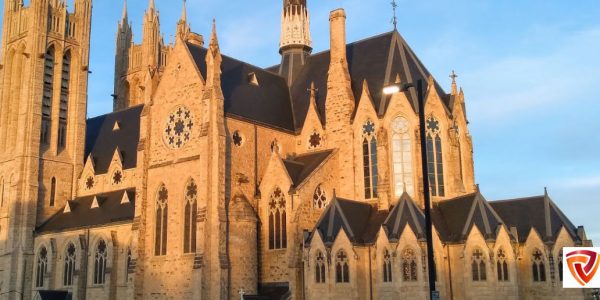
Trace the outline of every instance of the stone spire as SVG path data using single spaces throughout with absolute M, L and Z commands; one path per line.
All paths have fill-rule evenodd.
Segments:
M 221 64 L 222 58 L 218 41 L 216 29 L 216 21 L 213 19 L 212 31 L 208 48 L 208 52 L 206 57 L 207 71 L 206 85 L 219 86 L 220 88 L 220 84 Z
M 121 24 L 126 24 L 128 21 L 127 3 L 127 0 L 124 0 L 124 3 L 122 15 Z
M 306 62 L 306 57 L 312 52 L 312 44 L 310 30 L 309 14 L 307 9 L 306 0 L 284 0 L 281 27 L 280 50 L 282 58 L 279 74 L 288 79 L 288 85 L 292 84 L 294 77 Z
M 186 0 L 183 0 L 182 13 L 180 20 L 178 21 L 177 28 L 177 36 L 183 40 L 186 41 L 190 32 L 190 28 L 188 23 L 187 21 Z
M 149 10 L 151 10 L 156 11 L 155 6 L 155 1 L 153 0 L 149 0 Z

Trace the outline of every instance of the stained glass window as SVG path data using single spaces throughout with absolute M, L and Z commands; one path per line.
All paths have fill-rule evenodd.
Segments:
M 44 286 L 44 278 L 47 271 L 48 265 L 48 253 L 46 247 L 42 247 L 39 251 L 38 254 L 36 270 L 36 276 L 35 287 L 40 288 Z
M 69 243 L 66 250 L 65 257 L 64 269 L 63 280 L 63 285 L 66 286 L 72 286 L 73 284 L 73 280 L 75 272 L 76 253 L 76 249 L 74 244 L 73 243 Z
M 414 196 L 413 168 L 412 151 L 412 144 L 409 129 L 409 124 L 406 118 L 402 117 L 397 117 L 392 122 L 392 151 L 393 173 L 395 196 L 400 197 L 406 188 L 407 194 Z
M 487 281 L 486 265 L 484 257 L 484 253 L 479 249 L 475 249 L 472 254 L 472 261 L 471 265 L 472 269 L 472 277 L 473 281 Z
M 377 198 L 378 171 L 377 160 L 377 142 L 375 134 L 375 124 L 368 120 L 363 126 L 363 144 L 362 142 L 363 157 L 364 190 L 366 199 L 372 199 Z
M 336 269 L 336 282 L 339 283 L 350 283 L 349 264 L 348 257 L 345 251 L 343 249 L 338 251 L 336 255 L 336 261 L 335 265 Z
M 93 284 L 104 284 L 105 280 L 107 261 L 108 254 L 107 253 L 107 245 L 104 240 L 100 240 L 96 248 L 94 264 Z
M 532 257 L 532 269 L 533 281 L 536 282 L 545 282 L 546 280 L 546 274 L 544 261 L 542 252 L 540 250 L 536 249 L 533 254 Z
M 196 230 L 197 216 L 197 200 L 198 188 L 194 181 L 195 180 L 190 180 L 186 187 L 185 191 L 185 195 L 184 232 L 184 253 L 194 253 L 196 250 L 196 236 L 197 228 Z
M 328 203 L 327 200 L 325 192 L 321 185 L 319 185 L 315 190 L 313 197 L 313 204 L 314 208 L 321 209 L 325 208 Z
M 315 263 L 315 279 L 316 283 L 324 283 L 326 282 L 325 269 L 325 259 L 323 253 L 319 250 L 317 253 Z
M 426 124 L 426 133 L 427 131 L 426 139 L 428 174 L 430 183 L 431 195 L 436 196 L 445 197 L 445 192 L 443 162 L 442 141 L 440 135 L 440 130 L 439 121 L 432 116 L 427 119 Z
M 287 231 L 286 200 L 281 189 L 277 187 L 270 196 L 269 204 L 269 249 L 285 249 L 287 246 Z
M 391 256 L 389 250 L 385 249 L 383 253 L 383 281 L 386 282 L 392 282 L 392 263 Z
M 402 260 L 401 264 L 402 268 L 402 273 L 403 281 L 417 281 L 417 270 L 416 255 L 414 249 L 406 248 L 402 253 Z
M 498 281 L 509 281 L 508 265 L 507 261 L 506 254 L 503 249 L 499 249 L 497 255 L 496 267 L 497 271 L 497 277 Z
M 167 241 L 168 209 L 168 200 L 169 194 L 167 188 L 163 185 L 161 185 L 158 191 L 156 198 L 156 207 L 155 230 L 155 255 L 158 256 L 166 255 L 167 249 Z
M 170 148 L 175 149 L 179 149 L 192 138 L 192 131 L 195 125 L 193 116 L 190 110 L 184 107 L 178 107 L 168 116 L 163 136 L 164 141 Z

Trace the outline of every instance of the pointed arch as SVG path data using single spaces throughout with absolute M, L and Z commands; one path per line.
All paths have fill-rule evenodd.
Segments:
M 393 119 L 390 127 L 391 129 L 392 164 L 393 170 L 393 177 L 395 196 L 400 197 L 405 190 L 409 195 L 414 196 L 413 162 L 412 155 L 412 142 L 410 132 L 410 128 L 408 120 L 402 116 L 398 116 Z
M 319 209 L 323 209 L 327 206 L 328 202 L 327 197 L 323 188 L 321 184 L 319 184 L 315 190 L 314 194 L 313 195 L 313 207 Z
M 546 271 L 544 259 L 544 255 L 542 251 L 538 249 L 535 249 L 532 254 L 532 277 L 534 282 L 545 282 L 546 280 Z
M 45 276 L 48 270 L 48 251 L 46 247 L 42 246 L 39 250 L 37 255 L 36 266 L 35 288 L 40 288 L 44 287 L 44 282 Z
M 184 241 L 184 253 L 196 253 L 196 237 L 197 231 L 196 227 L 197 219 L 197 201 L 198 187 L 193 179 L 190 178 L 187 183 L 185 187 L 184 196 Z
M 348 283 L 350 282 L 350 278 L 349 263 L 348 256 L 345 250 L 341 249 L 337 252 L 335 260 L 336 276 L 336 283 Z
M 71 61 L 72 57 L 70 49 L 65 52 L 63 56 L 62 70 L 61 87 L 60 100 L 59 109 L 60 107 L 59 116 L 59 123 L 58 134 L 57 147 L 60 151 L 66 147 L 67 137 L 68 110 L 69 102 L 70 83 L 71 77 Z
M 375 125 L 371 120 L 367 120 L 362 127 L 362 144 L 363 166 L 365 199 L 372 199 L 377 198 L 378 194 L 377 186 L 378 182 L 377 148 L 377 141 L 375 133 Z
M 475 281 L 486 281 L 487 279 L 486 265 L 484 252 L 479 248 L 475 248 L 472 252 L 471 258 L 471 262 L 472 280 Z
M 321 250 L 317 250 L 317 252 L 315 256 L 315 282 L 318 283 L 326 283 L 325 262 L 325 257 L 322 251 Z
M 93 280 L 93 284 L 97 285 L 101 285 L 105 283 L 106 277 L 107 264 L 108 256 L 108 245 L 104 239 L 100 239 L 97 244 L 95 249 L 94 258 L 94 267 Z
M 444 172 L 442 142 L 440 134 L 441 132 L 440 123 L 438 119 L 433 116 L 429 116 L 426 121 L 426 144 L 427 152 L 428 174 L 430 183 L 431 195 L 434 196 L 444 197 L 445 195 Z
M 506 253 L 503 248 L 499 248 L 501 249 L 498 249 L 496 257 L 497 257 L 496 263 L 497 279 L 500 283 L 502 281 L 504 282 L 508 282 L 509 280 L 509 275 L 507 258 Z
M 155 256 L 161 256 L 166 255 L 167 251 L 168 208 L 168 202 L 169 194 L 168 190 L 164 184 L 160 184 L 159 188 L 156 195 L 155 203 L 156 207 L 155 224 Z
M 76 248 L 75 243 L 69 242 L 65 251 L 64 267 L 63 276 L 63 286 L 72 286 L 73 284 L 74 277 L 76 265 Z
M 417 261 L 417 257 L 413 248 L 407 248 L 402 251 L 401 260 L 402 276 L 403 281 L 408 282 L 413 282 L 418 280 Z
M 388 249 L 384 249 L 383 254 L 383 282 L 391 282 L 393 281 L 392 270 L 392 263 L 390 251 Z
M 54 208 L 55 204 L 57 189 L 57 182 L 55 177 L 52 177 L 50 187 L 50 195 L 49 206 Z
M 41 129 L 40 144 L 49 146 L 51 137 L 51 119 L 52 113 L 53 91 L 54 76 L 55 54 L 55 49 L 53 44 L 47 50 L 45 54 L 43 83 L 42 102 L 42 118 Z
M 269 249 L 283 249 L 287 248 L 287 229 L 286 200 L 284 195 L 280 188 L 276 187 L 270 197 L 269 204 Z

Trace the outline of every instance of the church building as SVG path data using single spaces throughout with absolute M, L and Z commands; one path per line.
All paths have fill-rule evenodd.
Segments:
M 150 0 L 144 16 L 141 44 L 135 44 L 126 4 L 117 27 L 113 99 L 113 112 L 87 119 L 92 0 L 74 0 L 74 7 L 67 7 L 65 0 L 5 0 L 0 58 L 0 299 L 296 299 L 427 299 L 428 292 L 424 205 L 424 189 L 431 193 L 436 284 L 442 299 L 586 299 L 584 289 L 562 289 L 562 247 L 591 246 L 583 227 L 574 225 L 544 190 L 539 196 L 488 202 L 476 183 L 465 96 L 453 72 L 449 81 L 437 81 L 396 29 L 358 41 L 346 40 L 346 12 L 339 8 L 329 14 L 330 50 L 314 53 L 307 0 L 283 0 L 279 52 L 282 63 L 265 69 L 221 53 L 216 22 L 206 37 L 191 30 L 184 1 L 174 43 L 163 41 L 155 0 Z M 425 86 L 425 128 L 419 128 L 418 96 L 414 88 L 388 95 L 382 90 L 393 83 L 412 83 L 420 80 Z M 427 175 L 422 171 L 420 130 L 426 131 Z M 423 187 L 422 176 L 428 176 L 431 186 Z

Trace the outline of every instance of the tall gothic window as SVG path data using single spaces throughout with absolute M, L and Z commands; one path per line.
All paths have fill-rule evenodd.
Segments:
M 195 180 L 190 180 L 186 187 L 185 194 L 184 235 L 184 253 L 194 253 L 196 250 L 196 234 L 197 212 L 197 186 L 194 181 Z
M 50 197 L 49 206 L 54 208 L 56 196 L 56 179 L 54 176 L 51 180 Z
M 281 189 L 277 187 L 274 191 L 270 197 L 269 206 L 269 249 L 285 249 L 287 246 L 287 234 L 286 229 L 287 225 L 286 222 L 286 201 Z
M 48 265 L 48 253 L 46 247 L 42 247 L 39 252 L 38 254 L 36 270 L 36 276 L 35 287 L 40 288 L 44 286 L 44 278 L 47 271 Z
M 320 184 L 315 190 L 313 197 L 313 204 L 314 208 L 321 209 L 325 208 L 328 202 L 327 201 L 326 195 L 324 190 Z
M 426 126 L 427 133 L 426 137 L 427 151 L 428 173 L 430 183 L 431 195 L 443 197 L 445 196 L 445 192 L 443 168 L 442 141 L 440 135 L 440 125 L 438 120 L 432 116 L 427 119 Z
M 392 282 L 392 264 L 390 252 L 386 249 L 385 248 L 383 255 L 383 281 L 386 282 Z
M 372 199 L 377 197 L 378 170 L 377 163 L 377 142 L 375 134 L 375 124 L 371 121 L 367 121 L 363 126 L 363 141 L 362 143 L 363 161 L 364 185 L 365 199 Z
M 317 253 L 316 257 L 315 268 L 315 279 L 316 283 L 325 283 L 326 281 L 325 268 L 325 258 L 322 252 L 319 250 Z
M 71 54 L 68 50 L 63 57 L 62 74 L 61 86 L 60 103 L 59 121 L 58 136 L 58 150 L 63 149 L 66 145 L 67 128 L 68 106 L 69 89 L 70 81 Z
M 414 195 L 413 171 L 412 158 L 412 146 L 409 129 L 409 124 L 406 118 L 402 117 L 397 117 L 392 122 L 392 152 L 393 172 L 394 188 L 396 197 L 400 197 L 405 189 L 408 194 Z
M 472 271 L 472 280 L 475 281 L 487 281 L 486 266 L 484 258 L 484 254 L 480 249 L 476 249 L 473 251 L 472 258 L 472 265 L 471 263 Z
M 496 267 L 497 273 L 497 277 L 498 281 L 509 281 L 508 265 L 507 261 L 506 254 L 503 249 L 499 249 L 497 255 Z
M 105 284 L 105 279 L 108 253 L 107 252 L 107 245 L 104 240 L 100 240 L 96 248 L 94 264 L 94 273 L 93 284 Z
M 416 255 L 413 249 L 407 248 L 402 253 L 402 260 L 401 264 L 402 268 L 402 273 L 403 281 L 409 282 L 410 281 L 417 281 L 417 260 Z
M 127 282 L 127 277 L 130 272 L 130 269 L 132 265 L 132 254 L 131 249 L 130 247 L 127 251 L 127 260 L 126 264 L 125 275 L 124 277 L 126 282 Z
M 156 198 L 156 207 L 155 230 L 155 255 L 158 256 L 166 255 L 167 249 L 167 236 L 168 214 L 168 191 L 163 183 L 159 189 Z
M 64 273 L 63 280 L 63 285 L 66 286 L 72 286 L 73 284 L 73 280 L 75 271 L 76 253 L 76 249 L 74 244 L 73 243 L 69 243 L 65 255 Z
M 336 266 L 336 282 L 339 283 L 350 283 L 349 264 L 348 257 L 345 251 L 342 249 L 337 252 L 336 259 L 335 268 Z
M 44 71 L 42 105 L 42 115 L 41 130 L 40 143 L 44 145 L 49 145 L 51 136 L 51 125 L 52 103 L 53 86 L 54 78 L 55 51 L 52 45 L 47 51 L 45 55 Z
M 561 250 L 558 257 L 558 265 L 559 279 L 562 283 L 563 279 L 563 262 L 562 264 L 563 258 L 563 251 Z
M 533 281 L 536 282 L 545 282 L 546 280 L 546 276 L 545 265 L 543 259 L 543 255 L 541 251 L 536 249 L 533 254 L 532 257 L 532 269 Z

